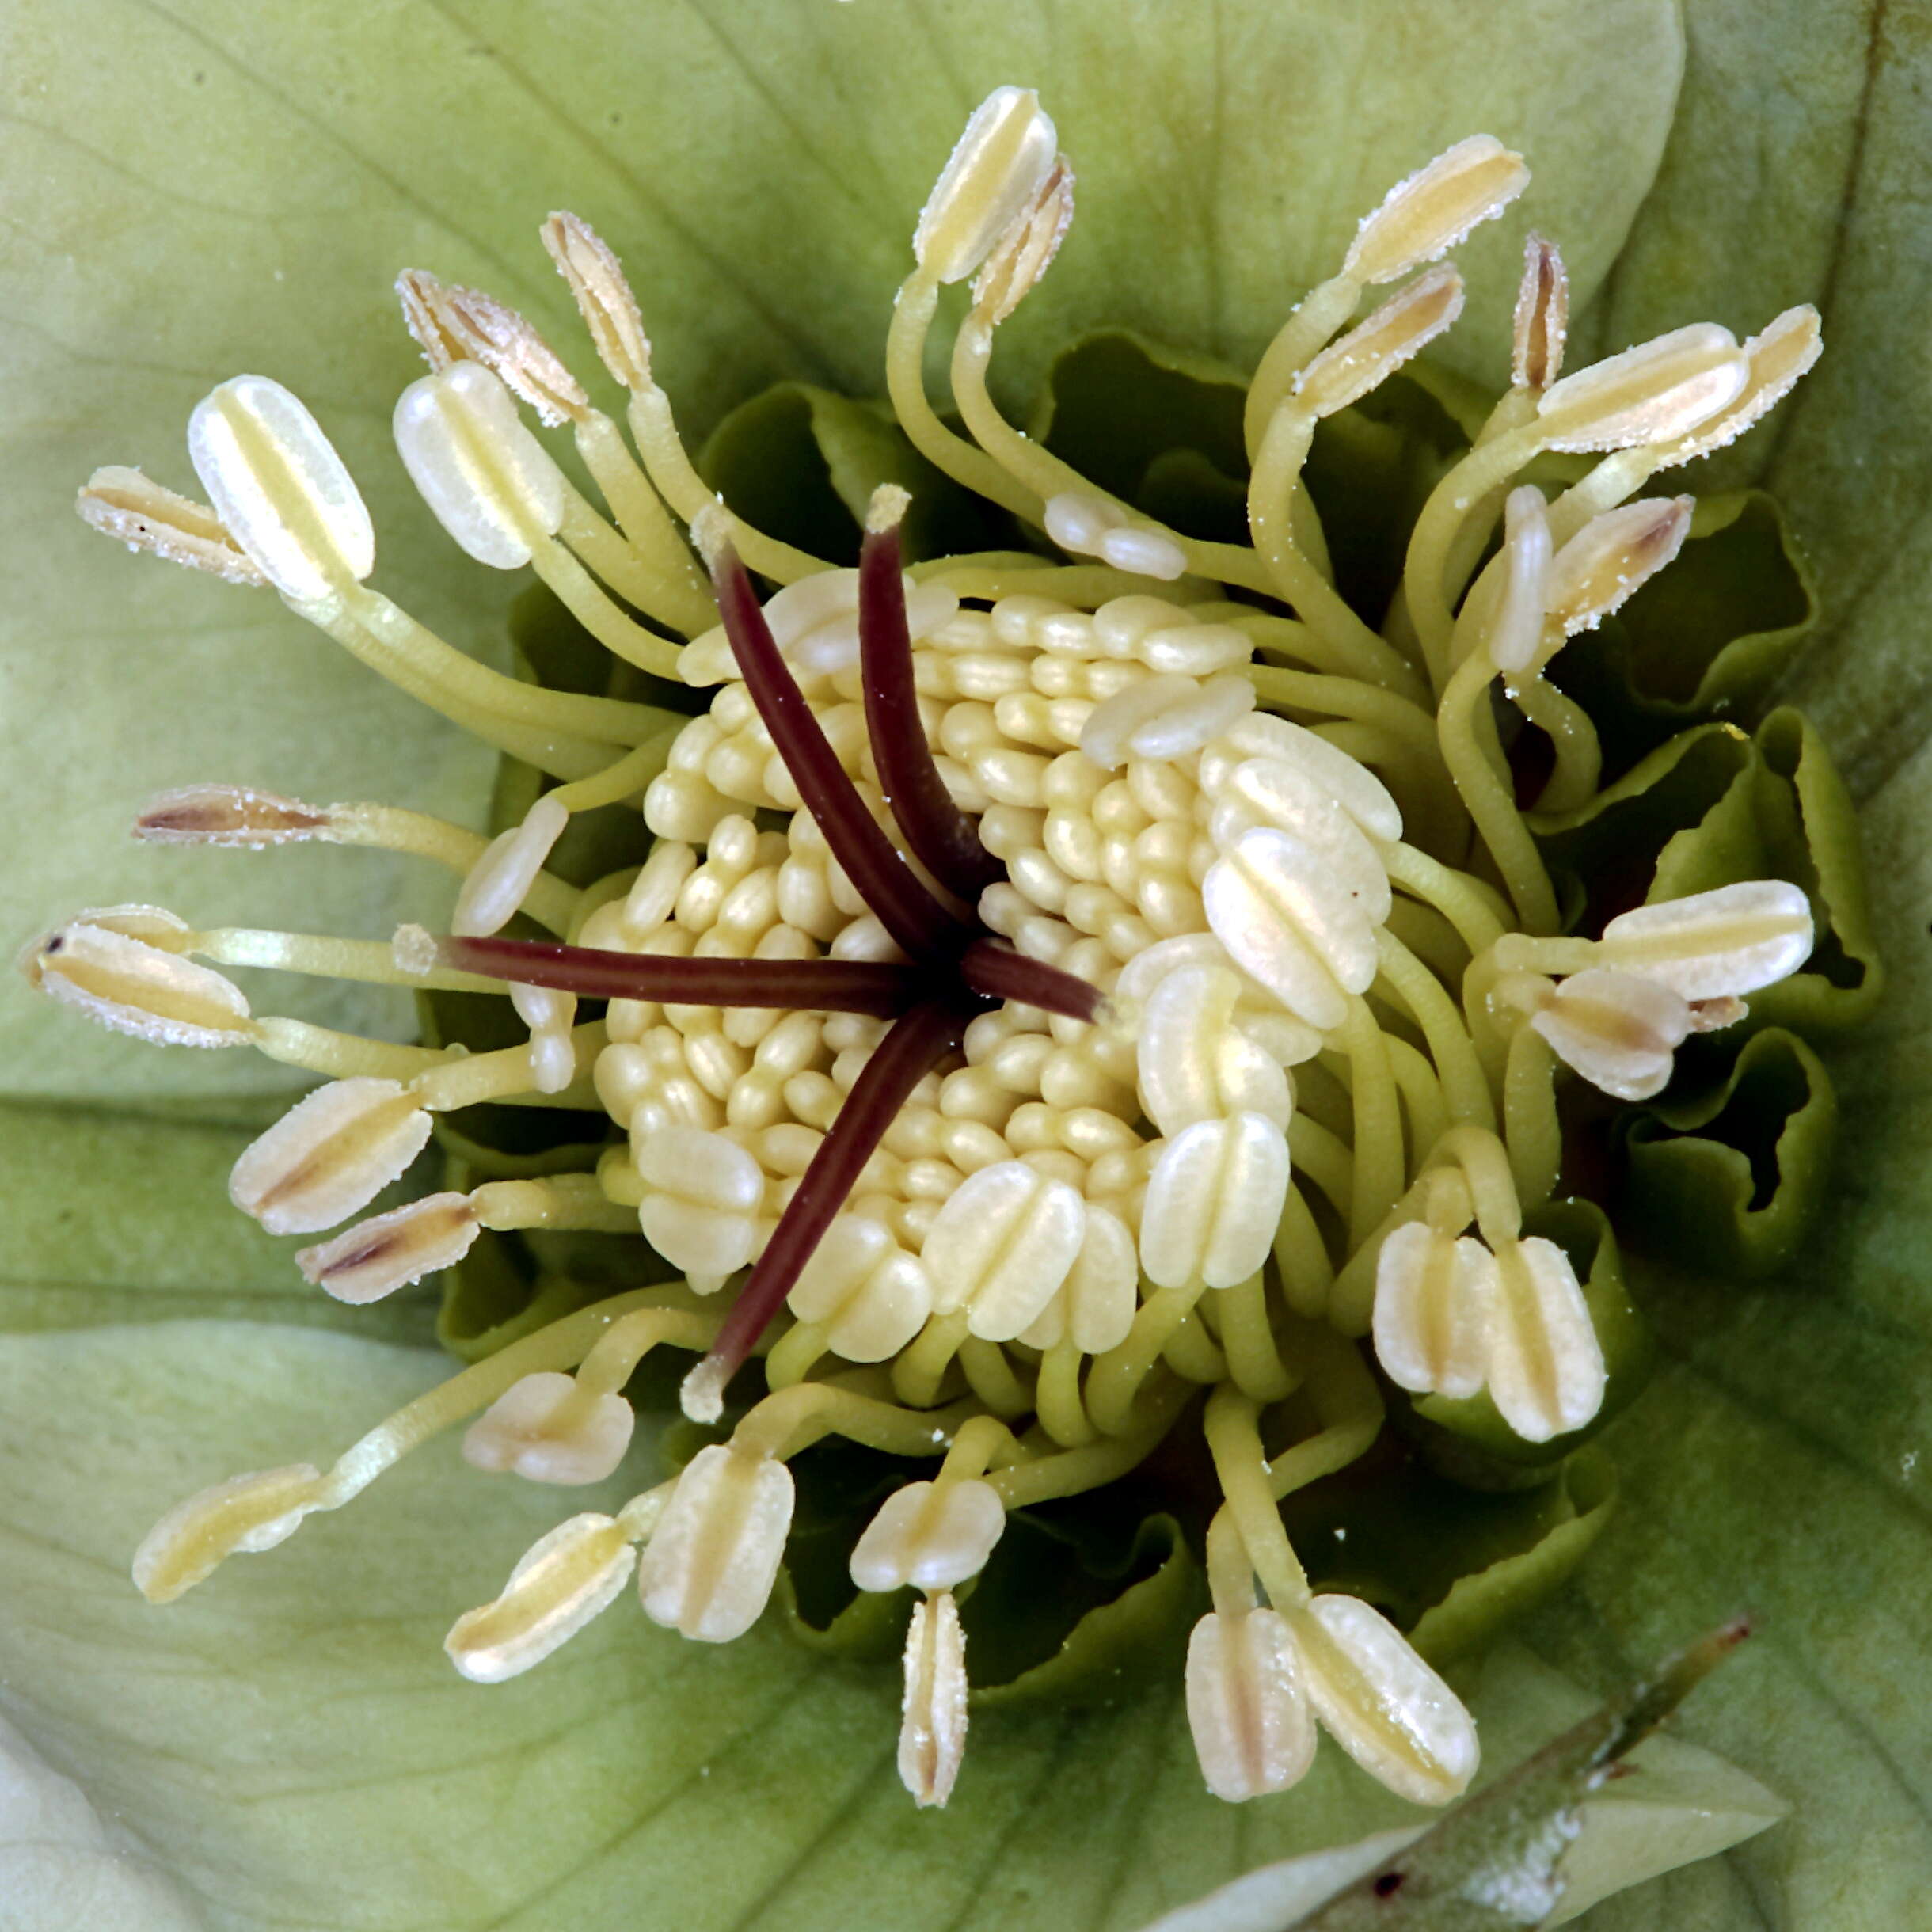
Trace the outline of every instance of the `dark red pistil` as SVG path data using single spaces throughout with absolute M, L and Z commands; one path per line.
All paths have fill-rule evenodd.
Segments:
M 721 615 L 747 689 L 802 801 L 854 887 L 913 964 L 666 957 L 496 937 L 447 937 L 437 949 L 441 963 L 466 972 L 603 998 L 855 1012 L 894 1021 L 853 1086 L 736 1301 L 706 1362 L 713 1371 L 735 1371 L 755 1348 L 907 1098 L 925 1075 L 959 1047 L 971 1018 L 993 1004 L 1010 1000 L 1089 1022 L 1098 1017 L 1103 996 L 1087 981 L 1013 950 L 970 915 L 955 915 L 930 888 L 881 828 L 841 765 L 777 645 L 743 562 L 728 549 L 713 561 Z M 972 820 L 954 804 L 937 770 L 919 719 L 896 528 L 868 532 L 860 565 L 859 624 L 869 740 L 888 807 L 906 843 L 932 877 L 969 907 L 1005 869 L 981 845 Z

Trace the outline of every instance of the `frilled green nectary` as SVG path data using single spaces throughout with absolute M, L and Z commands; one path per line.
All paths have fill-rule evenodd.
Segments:
M 1816 1203 L 1832 1099 L 1809 1036 L 1856 1021 L 1880 990 L 1847 807 L 1820 745 L 1793 713 L 1736 725 L 1812 618 L 1810 591 L 1767 499 L 1639 496 L 1648 479 L 1744 434 L 1817 355 L 1817 316 L 1793 309 L 1747 342 L 1696 324 L 1565 375 L 1566 280 L 1554 244 L 1527 238 L 1511 390 L 1490 403 L 1413 359 L 1462 310 L 1450 248 L 1521 192 L 1522 158 L 1474 135 L 1394 188 L 1243 382 L 1121 336 L 1069 350 L 1030 435 L 999 416 L 986 381 L 998 327 L 1047 270 L 1072 215 L 1072 173 L 1033 95 L 1003 88 L 976 114 L 926 207 L 888 339 L 888 405 L 789 387 L 747 405 L 688 456 L 617 258 L 580 221 L 553 215 L 543 237 L 628 407 L 631 443 L 519 314 L 417 271 L 397 286 L 431 371 L 396 405 L 397 447 L 425 501 L 472 559 L 542 580 L 520 624 L 521 677 L 485 671 L 369 588 L 375 534 L 349 475 L 301 402 L 261 377 L 223 384 L 195 412 L 189 447 L 211 508 L 119 469 L 97 473 L 80 506 L 108 534 L 283 599 L 368 664 L 505 755 L 495 839 L 406 812 L 208 785 L 154 801 L 139 823 L 149 840 L 260 846 L 314 839 L 416 853 L 463 876 L 451 934 L 375 941 L 188 925 L 152 906 L 80 914 L 29 951 L 29 976 L 59 1000 L 157 1041 L 257 1048 L 328 1078 L 236 1164 L 234 1200 L 275 1233 L 321 1233 L 360 1213 L 439 1135 L 445 1185 L 305 1251 L 310 1279 L 352 1303 L 443 1272 L 445 1337 L 473 1366 L 365 1436 L 336 1463 L 239 1476 L 184 1503 L 143 1544 L 135 1579 L 160 1601 L 347 1500 L 418 1441 L 462 1420 L 472 1463 L 569 1486 L 616 1469 L 660 1348 L 689 1354 L 681 1470 L 622 1508 L 561 1523 L 449 1637 L 458 1668 L 491 1682 L 537 1664 L 637 1579 L 647 1614 L 703 1641 L 744 1632 L 787 1572 L 794 1618 L 821 1642 L 904 1647 L 901 1775 L 921 1803 L 944 1802 L 962 1762 L 972 1670 L 982 1695 L 1078 1694 L 1083 1668 L 1172 1664 L 1182 1647 L 1189 1720 L 1209 1787 L 1240 1799 L 1295 1783 L 1322 1726 L 1393 1791 L 1440 1803 L 1474 1774 L 1474 1729 L 1438 1669 L 1552 1584 L 1600 1529 L 1614 1479 L 1588 1439 L 1641 1390 L 1645 1243 L 1753 1272 L 1788 1255 Z M 427 1044 L 398 1048 L 254 1013 L 219 965 L 267 965 L 420 988 Z M 942 286 L 972 277 L 950 371 L 963 435 L 934 411 L 922 370 Z M 579 493 L 519 417 L 519 402 L 573 438 L 610 516 Z

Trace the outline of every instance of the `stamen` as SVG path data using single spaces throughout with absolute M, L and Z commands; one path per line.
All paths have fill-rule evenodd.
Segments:
M 629 1579 L 634 1559 L 630 1535 L 621 1519 L 588 1512 L 569 1519 L 538 1540 L 517 1563 L 498 1599 L 459 1618 L 445 1640 L 445 1649 L 462 1675 L 474 1682 L 496 1684 L 519 1674 L 549 1656 L 615 1599 Z
M 859 571 L 859 630 L 867 727 L 881 787 L 893 816 L 912 851 L 941 885 L 971 904 L 986 888 L 1006 877 L 1004 866 L 985 849 L 971 820 L 954 804 L 934 765 L 919 709 L 906 606 L 899 523 L 904 502 L 881 501 L 883 490 L 874 501 L 862 547 Z
M 902 1782 L 920 1808 L 944 1806 L 950 1797 L 963 1757 L 968 1723 L 968 1688 L 964 1664 L 964 1637 L 954 1599 L 949 1591 L 942 1591 L 917 1603 L 909 1626 L 903 1662 L 903 1717 L 896 1764 Z
M 922 210 L 914 237 L 914 256 L 926 274 L 940 284 L 955 282 L 977 271 L 998 243 L 1038 199 L 1057 162 L 1057 134 L 1033 89 L 1003 86 L 991 93 L 972 116 Z
M 523 315 L 481 290 L 444 284 L 424 271 L 405 271 L 396 283 L 411 333 L 424 344 L 419 317 L 439 341 L 440 357 L 424 344 L 434 372 L 438 374 L 462 357 L 472 359 L 494 373 L 547 426 L 582 420 L 588 413 L 588 398 L 573 376 Z
M 310 1093 L 250 1145 L 237 1160 L 230 1180 L 230 1199 L 274 1234 L 311 1233 L 331 1227 L 356 1211 L 406 1169 L 428 1140 L 432 1120 L 416 1095 L 394 1080 L 356 1078 L 333 1082 Z
M 97 470 L 78 493 L 75 508 L 84 521 L 132 550 L 148 551 L 173 563 L 205 572 L 238 585 L 260 588 L 269 582 L 265 572 L 242 550 L 212 510 L 150 481 L 137 469 L 115 466 Z
M 1520 154 L 1505 149 L 1493 136 L 1478 134 L 1460 141 L 1392 188 L 1379 207 L 1363 219 L 1344 261 L 1343 273 L 1363 283 L 1386 283 L 1424 263 L 1436 261 L 1477 226 L 1499 215 L 1527 185 L 1531 174 Z
M 134 837 L 145 842 L 258 848 L 326 836 L 329 829 L 329 815 L 299 801 L 245 787 L 205 783 L 170 790 L 156 795 L 143 809 L 133 827 Z
M 424 1197 L 363 1223 L 327 1242 L 299 1251 L 295 1261 L 306 1278 L 339 1301 L 353 1304 L 371 1303 L 429 1274 L 453 1266 L 467 1253 L 483 1223 L 469 1196 L 444 1192 Z
M 570 290 L 600 359 L 618 383 L 633 392 L 651 386 L 650 347 L 634 297 L 614 253 L 584 222 L 565 211 L 551 213 L 540 232 L 542 242 Z
M 1534 230 L 1526 238 L 1524 270 L 1512 320 L 1512 382 L 1515 388 L 1539 396 L 1560 376 L 1567 335 L 1569 310 L 1569 280 L 1559 249 L 1554 243 Z
M 972 291 L 974 310 L 989 324 L 995 325 L 1006 318 L 1045 273 L 1069 230 L 1074 212 L 1074 173 L 1066 156 L 1061 154 L 1042 184 L 1031 208 L 1017 219 L 998 242 L 976 278 Z

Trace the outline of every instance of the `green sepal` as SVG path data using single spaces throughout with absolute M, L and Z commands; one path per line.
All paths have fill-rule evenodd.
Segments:
M 1812 574 L 1790 532 L 1782 504 L 1765 491 L 1751 489 L 1698 500 L 1687 542 L 1670 569 L 1656 573 L 1617 614 L 1567 644 L 1551 665 L 1551 680 L 1588 711 L 1604 747 L 1607 770 L 1615 775 L 1678 730 L 1712 718 L 1744 719 L 1816 626 L 1820 610 Z
M 765 390 L 725 416 L 705 442 L 697 461 L 699 471 L 737 514 L 763 532 L 837 565 L 856 565 L 866 508 L 874 489 L 887 483 L 903 487 L 913 498 L 902 527 L 905 554 L 910 561 L 1010 546 L 1014 534 L 1010 519 L 944 475 L 915 449 L 884 401 L 855 400 L 807 383 L 787 381 Z
M 1631 1298 L 1626 1282 L 1616 1234 L 1601 1208 L 1585 1200 L 1553 1201 L 1526 1218 L 1524 1233 L 1553 1240 L 1565 1251 L 1575 1270 L 1606 1362 L 1608 1379 L 1602 1406 L 1585 1427 L 1538 1444 L 1526 1442 L 1503 1420 L 1487 1390 L 1466 1399 L 1428 1395 L 1413 1401 L 1425 1443 L 1431 1427 L 1459 1439 L 1481 1458 L 1493 1459 L 1501 1466 L 1488 1479 L 1507 1482 L 1510 1471 L 1546 1469 L 1601 1432 L 1641 1392 L 1652 1366 L 1649 1329 Z M 1484 1479 L 1481 1460 L 1455 1454 L 1446 1446 L 1441 1463 L 1467 1480 Z
M 1816 1222 L 1829 1183 L 1838 1106 L 1825 1065 L 1801 1038 L 1782 1028 L 1770 1028 L 1749 1038 L 1725 1075 L 1702 1090 L 1652 1104 L 1627 1115 L 1622 1128 L 1627 1170 L 1617 1211 L 1634 1241 L 1724 1272 L 1755 1276 L 1773 1272 L 1790 1257 Z

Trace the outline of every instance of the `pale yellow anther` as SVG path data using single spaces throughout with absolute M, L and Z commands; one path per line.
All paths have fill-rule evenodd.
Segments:
M 976 315 L 995 325 L 1005 319 L 1044 276 L 1065 237 L 1073 218 L 1074 177 L 1066 156 L 1059 154 L 1031 205 L 998 241 L 975 280 L 972 291 Z
M 1524 270 L 1512 318 L 1512 384 L 1539 395 L 1560 377 L 1567 335 L 1569 291 L 1567 273 L 1557 245 L 1533 230 L 1526 239 Z
M 639 1567 L 639 1590 L 644 1608 L 652 1620 L 702 1642 L 727 1642 L 751 1628 L 770 1599 L 790 1524 L 796 1493 L 790 1473 L 784 1463 L 715 1443 L 702 1450 L 683 1472 Z
M 1325 787 L 1299 766 L 1275 757 L 1246 759 L 1216 781 L 1217 803 L 1208 820 L 1210 839 L 1217 852 L 1227 852 L 1252 825 L 1268 825 L 1288 834 L 1318 854 L 1371 923 L 1379 924 L 1388 918 L 1393 900 L 1385 863 L 1367 835 Z
M 1611 920 L 1604 928 L 1600 949 L 1603 964 L 1671 987 L 1687 1001 L 1702 1002 L 1740 997 L 1786 977 L 1803 965 L 1812 950 L 1813 928 L 1809 903 L 1802 889 L 1785 880 L 1746 880 L 1684 898 L 1636 908 Z
M 1200 782 L 1204 791 L 1213 792 L 1232 770 L 1249 757 L 1272 757 L 1295 766 L 1326 792 L 1371 838 L 1393 842 L 1401 836 L 1402 819 L 1391 793 L 1367 768 L 1313 731 L 1270 713 L 1257 712 L 1248 716 L 1221 741 L 1203 753 Z
M 145 1598 L 155 1604 L 173 1601 L 208 1576 L 229 1554 L 265 1551 L 284 1541 L 318 1504 L 324 1480 L 314 1466 L 299 1465 L 238 1476 L 190 1497 L 162 1517 L 145 1536 L 133 1557 L 132 1578 Z
M 1822 350 L 1821 321 L 1817 310 L 1808 303 L 1786 310 L 1742 346 L 1749 366 L 1747 381 L 1740 394 L 1728 408 L 1660 452 L 1660 468 L 1702 457 L 1737 439 L 1774 407 L 1814 364 Z
M 451 918 L 451 930 L 458 935 L 487 936 L 500 931 L 519 909 L 569 822 L 569 811 L 553 795 L 547 793 L 533 803 L 522 822 L 497 836 L 477 861 L 465 879 Z
M 1294 388 L 1294 407 L 1310 416 L 1324 417 L 1348 406 L 1370 392 L 1454 324 L 1462 310 L 1465 292 L 1462 279 L 1452 265 L 1431 268 L 1379 306 L 1364 321 L 1314 357 L 1299 374 Z
M 348 470 L 307 409 L 286 388 L 267 378 L 245 375 L 221 385 L 197 405 L 190 419 L 188 437 L 190 458 L 223 528 L 274 588 L 295 604 L 319 601 L 367 576 L 373 568 L 375 538 L 369 514 Z
M 1377 209 L 1363 219 L 1344 262 L 1343 274 L 1358 283 L 1385 283 L 1442 255 L 1480 223 L 1500 213 L 1528 184 L 1529 170 L 1520 155 L 1506 149 L 1492 136 L 1478 134 L 1462 140 L 1393 188 Z
M 1063 1181 L 1049 1179 L 1022 1161 L 1010 1159 L 982 1169 L 964 1181 L 941 1208 L 923 1245 L 922 1256 L 932 1287 L 934 1309 L 941 1314 L 964 1309 L 971 1332 L 986 1341 L 1002 1341 L 1016 1338 L 1040 1316 L 1072 1271 L 1086 1238 L 1086 1207 L 1078 1192 Z
M 1131 759 L 1153 762 L 1185 759 L 1231 728 L 1256 707 L 1253 681 L 1231 671 L 1202 680 L 1176 675 L 1158 675 L 1122 690 L 1095 706 L 1082 726 L 1078 743 L 1082 753 L 1106 770 L 1116 770 Z
M 1096 556 L 1122 572 L 1170 582 L 1185 574 L 1187 553 L 1163 531 L 1131 523 L 1124 513 L 1105 498 L 1081 492 L 1063 492 L 1047 498 L 1042 512 L 1042 525 L 1049 537 L 1070 554 Z
M 1542 394 L 1538 406 L 1538 422 L 1545 446 L 1561 451 L 1593 451 L 1672 441 L 1698 428 L 1733 404 L 1748 380 L 1748 359 L 1729 331 L 1715 324 L 1693 324 L 1618 353 L 1557 382 Z
M 1209 1791 L 1225 1801 L 1237 1802 L 1292 1787 L 1306 1773 L 1314 1758 L 1316 1734 L 1293 1638 L 1284 1618 L 1271 1609 L 1208 1614 L 1197 1622 L 1190 1637 L 1185 1668 L 1186 1708 L 1196 1755 Z
M 574 995 L 537 986 L 512 983 L 508 990 L 512 1007 L 530 1030 L 528 1061 L 531 1079 L 537 1093 L 546 1094 L 560 1093 L 573 1082 L 577 1071 L 576 1044 L 572 1034 L 577 1003 Z
M 901 1246 L 892 1230 L 875 1216 L 843 1213 L 833 1221 L 789 1292 L 788 1303 L 794 1316 L 822 1327 L 827 1346 L 850 1362 L 885 1361 L 906 1346 L 923 1326 L 933 1305 L 930 1278 L 922 1261 Z
M 1418 1393 L 1432 1392 L 1458 1398 L 1474 1395 L 1485 1382 L 1497 1287 L 1497 1266 L 1493 1256 L 1479 1241 L 1467 1236 L 1456 1237 L 1419 1222 L 1398 1227 L 1384 1242 L 1378 1260 L 1372 1331 L 1377 1359 L 1397 1386 Z
M 1660 982 L 1624 972 L 1592 968 L 1569 976 L 1547 996 L 1528 1022 L 1565 1063 L 1601 1091 L 1629 1102 L 1652 1097 L 1667 1085 L 1672 1074 L 1675 1049 L 1693 1029 L 1693 1010 L 1676 991 Z
M 756 1217 L 764 1192 L 764 1177 L 756 1161 L 742 1147 L 721 1134 L 686 1124 L 656 1127 L 635 1146 L 637 1167 L 648 1191 L 638 1212 L 643 1234 L 665 1258 L 687 1272 L 701 1289 L 713 1288 L 753 1258 L 759 1232 Z
M 965 1669 L 964 1633 L 953 1595 L 944 1592 L 922 1599 L 914 1610 L 904 1652 L 902 1722 L 896 1764 L 903 1782 L 920 1808 L 945 1805 L 963 1760 L 968 1721 L 968 1685 Z
M 1057 163 L 1058 141 L 1053 123 L 1041 108 L 1035 90 L 1009 86 L 998 88 L 975 110 L 921 213 L 912 242 L 915 260 L 934 280 L 943 283 L 960 280 L 977 270 L 1010 228 L 1029 211 Z
M 230 1192 L 235 1205 L 258 1220 L 272 1234 L 312 1233 L 332 1227 L 360 1210 L 385 1186 L 401 1175 L 428 1140 L 432 1119 L 413 1093 L 393 1080 L 359 1077 L 328 1083 L 306 1096 L 243 1151 L 230 1173 Z
M 341 1302 L 356 1304 L 372 1303 L 431 1273 L 454 1265 L 472 1246 L 481 1224 L 467 1195 L 441 1192 L 365 1221 L 322 1244 L 299 1251 L 295 1261 L 307 1280 Z
M 628 390 L 651 387 L 650 347 L 635 299 L 615 253 L 587 224 L 571 213 L 553 212 L 540 230 L 542 242 L 569 287 L 600 359 L 611 375 Z
M 1525 485 L 1511 491 L 1504 505 L 1504 585 L 1501 599 L 1486 641 L 1490 660 L 1500 671 L 1516 672 L 1534 663 L 1542 646 L 1551 595 L 1552 535 L 1542 491 Z
M 523 314 L 480 290 L 443 283 L 424 271 L 405 271 L 395 284 L 407 325 L 436 375 L 466 359 L 476 361 L 493 372 L 547 425 L 581 420 L 588 414 L 588 399 L 575 378 Z
M 303 840 L 329 838 L 332 827 L 329 812 L 296 800 L 247 787 L 210 783 L 174 789 L 154 796 L 142 809 L 132 828 L 134 838 L 143 842 L 260 849 Z
M 1322 1724 L 1356 1762 L 1395 1793 L 1420 1804 L 1441 1805 L 1462 1793 L 1475 1774 L 1480 1755 L 1474 1724 L 1460 1700 L 1384 1617 L 1367 1603 L 1348 1595 L 1322 1594 L 1288 1617 L 1308 1695 Z
M 1233 959 L 1299 1019 L 1322 1031 L 1339 1028 L 1348 1015 L 1348 996 L 1365 991 L 1375 977 L 1377 955 L 1374 930 L 1364 911 L 1334 878 L 1318 851 L 1290 834 L 1265 824 L 1242 832 L 1230 850 L 1211 865 L 1202 882 L 1201 895 L 1210 928 Z
M 1034 1345 L 1052 1345 L 1063 1337 L 1083 1355 L 1097 1356 L 1125 1342 L 1131 1331 L 1139 1300 L 1139 1264 L 1133 1234 L 1120 1215 L 1090 1200 L 1086 1208 L 1086 1230 L 1078 1257 L 1046 1314 L 1060 1318 L 1058 1330 Z
M 1115 990 L 1116 1002 L 1131 1014 L 1152 998 L 1159 985 L 1172 973 L 1196 968 L 1213 968 L 1234 972 L 1242 986 L 1238 1023 L 1284 1069 L 1313 1058 L 1322 1046 L 1322 1033 L 1285 1013 L 1264 987 L 1237 967 L 1224 947 L 1210 931 L 1179 934 L 1144 949 L 1123 966 Z
M 1523 1440 L 1539 1443 L 1584 1426 L 1600 1409 L 1607 1380 L 1606 1363 L 1575 1270 L 1562 1248 L 1538 1236 L 1502 1244 L 1497 1252 L 1497 1289 L 1487 1377 L 1490 1394 L 1504 1420 Z
M 1611 509 L 1595 518 L 1557 552 L 1550 564 L 1546 587 L 1549 626 L 1558 640 L 1595 626 L 1676 557 L 1688 532 L 1694 500 L 1683 496 L 1675 499 L 1646 498 Z
M 171 562 L 216 576 L 234 584 L 257 588 L 268 585 L 268 575 L 239 547 L 212 509 L 152 481 L 137 469 L 110 465 L 97 470 L 77 495 L 76 510 L 85 523 L 133 550 L 147 551 Z
M 1006 1513 L 997 1491 L 987 1482 L 975 1478 L 916 1482 L 903 1486 L 889 1496 L 865 1528 L 853 1550 L 850 1564 L 852 1581 L 859 1589 L 883 1593 L 910 1584 L 927 1591 L 949 1589 L 979 1573 L 1004 1531 Z
M 1211 1288 L 1232 1287 L 1259 1270 L 1267 1257 L 1282 1214 L 1290 1177 L 1289 1154 L 1283 1130 L 1264 1115 L 1250 1112 L 1197 1123 L 1165 1143 L 1149 1177 L 1140 1231 L 1141 1267 L 1156 1286 L 1178 1287 L 1200 1282 Z
M 623 1396 L 617 1393 L 581 1394 L 570 1375 L 546 1370 L 524 1375 L 500 1397 L 468 1429 L 463 1443 L 464 1459 L 479 1469 L 515 1474 L 530 1481 L 567 1486 L 600 1481 L 615 1470 L 629 1446 L 635 1413 Z
M 498 1599 L 459 1618 L 445 1640 L 445 1649 L 459 1671 L 473 1682 L 495 1684 L 516 1675 L 549 1656 L 615 1599 L 629 1578 L 634 1557 L 624 1526 L 610 1516 L 588 1512 L 569 1519 L 540 1538 L 517 1563 Z
M 25 948 L 17 963 L 29 983 L 59 1002 L 114 1030 L 155 1044 L 212 1048 L 248 1044 L 256 1035 L 248 1002 L 238 988 L 215 970 L 183 956 L 170 943 L 188 934 L 184 923 L 159 908 L 128 906 L 84 913 Z
M 1197 1123 L 1245 1112 L 1261 1114 L 1285 1133 L 1292 1110 L 1292 1090 L 1281 1066 L 1238 1026 L 1236 1015 L 1243 985 L 1235 972 L 1211 965 L 1183 968 L 1163 978 L 1143 1007 L 1137 1049 L 1139 1091 L 1149 1116 L 1161 1135 L 1173 1135 Z
M 532 538 L 553 535 L 561 523 L 566 500 L 562 473 L 518 415 L 515 400 L 503 382 L 479 362 L 466 361 L 409 385 L 396 403 L 392 426 L 398 451 L 418 492 L 449 535 L 475 561 L 499 569 L 516 569 L 531 562 Z

